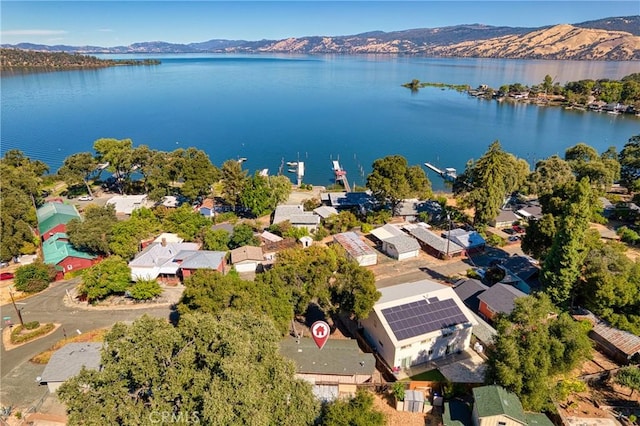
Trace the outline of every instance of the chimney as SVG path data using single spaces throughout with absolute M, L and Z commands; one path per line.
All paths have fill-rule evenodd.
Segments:
M 161 243 L 162 247 L 166 247 L 167 243 L 167 241 L 165 237 L 164 236 L 161 240 Z

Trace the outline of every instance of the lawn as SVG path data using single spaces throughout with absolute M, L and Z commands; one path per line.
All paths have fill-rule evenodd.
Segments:
M 447 380 L 437 368 L 432 370 L 426 371 L 410 377 L 410 380 L 415 381 L 438 381 L 443 382 Z

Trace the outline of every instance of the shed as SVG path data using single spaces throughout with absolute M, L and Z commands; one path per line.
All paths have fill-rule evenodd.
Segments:
M 344 232 L 346 233 L 341 233 L 334 236 L 334 241 L 342 246 L 347 251 L 347 256 L 356 261 L 361 266 L 369 266 L 377 264 L 377 253 L 370 247 L 354 232 Z
M 627 364 L 640 361 L 640 336 L 628 332 L 614 327 L 609 324 L 589 311 L 585 309 L 577 314 L 572 315 L 575 320 L 589 320 L 593 326 L 589 333 L 589 337 L 596 342 L 599 347 L 616 361 L 623 364 Z
M 390 256 L 398 260 L 403 260 L 418 257 L 420 250 L 420 245 L 416 239 L 404 234 L 390 237 L 382 241 L 382 250 Z
M 75 376 L 81 371 L 82 367 L 89 369 L 98 370 L 101 364 L 101 355 L 102 343 L 88 343 L 69 343 L 58 350 L 52 355 L 44 370 L 40 379 L 40 384 L 46 384 L 50 392 L 56 392 L 63 382 Z

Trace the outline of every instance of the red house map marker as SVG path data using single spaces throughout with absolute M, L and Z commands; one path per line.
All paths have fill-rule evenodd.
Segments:
M 322 349 L 328 339 L 330 332 L 330 327 L 326 322 L 322 321 L 317 321 L 312 324 L 311 329 L 311 333 L 314 340 L 319 349 Z

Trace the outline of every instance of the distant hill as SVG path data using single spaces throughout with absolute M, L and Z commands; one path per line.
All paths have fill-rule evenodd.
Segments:
M 566 24 L 534 28 L 510 27 L 498 27 L 479 24 L 461 25 L 437 28 L 411 29 L 391 32 L 375 31 L 346 36 L 317 36 L 257 41 L 212 39 L 208 41 L 185 44 L 177 44 L 159 41 L 136 43 L 129 46 L 103 47 L 89 46 L 53 46 L 29 44 L 2 45 L 8 47 L 29 50 L 91 54 L 100 53 L 150 53 L 256 53 L 271 52 L 275 53 L 332 54 L 399 54 L 403 55 L 549 59 L 600 60 L 640 60 L 640 16 L 607 18 L 570 25 Z

